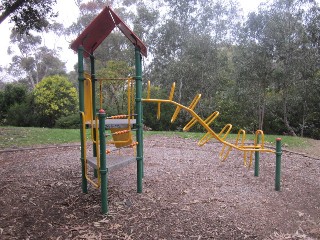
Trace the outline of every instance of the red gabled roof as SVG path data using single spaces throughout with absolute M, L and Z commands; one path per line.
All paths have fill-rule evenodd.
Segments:
M 79 46 L 82 45 L 86 51 L 84 55 L 86 57 L 88 57 L 90 53 L 94 51 L 111 32 L 116 26 L 117 26 L 124 35 L 132 42 L 134 46 L 138 46 L 142 54 L 146 57 L 147 55 L 147 49 L 143 42 L 138 38 L 135 34 L 120 18 L 108 5 L 103 10 L 84 30 L 71 45 L 71 49 L 77 51 Z

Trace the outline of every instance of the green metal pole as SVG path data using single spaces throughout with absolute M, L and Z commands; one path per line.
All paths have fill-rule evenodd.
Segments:
M 91 71 L 92 89 L 92 113 L 94 118 L 96 115 L 96 98 L 95 85 L 96 81 L 95 74 L 95 59 L 93 55 L 93 53 L 91 53 L 90 57 L 91 67 Z M 95 157 L 97 156 L 96 149 L 96 145 L 97 144 L 93 143 L 93 156 Z M 94 134 L 93 139 L 96 140 L 96 134 Z
M 275 189 L 276 191 L 280 191 L 280 187 L 281 173 L 281 157 L 282 153 L 281 144 L 281 138 L 277 138 L 276 141 L 276 164 L 275 181 Z
M 259 174 L 259 159 L 260 161 L 259 157 L 260 157 L 259 151 L 255 151 L 255 165 L 254 176 L 257 176 L 258 178 Z M 259 144 L 259 138 L 260 138 L 258 134 L 257 139 L 257 144 Z
M 92 90 L 91 88 L 92 94 L 92 114 L 95 119 L 96 116 L 96 98 L 95 85 L 96 81 L 95 74 L 95 59 L 93 53 L 91 53 L 90 58 L 91 68 L 91 72 Z M 96 146 L 96 128 L 93 128 L 93 138 L 94 142 L 93 143 L 93 157 L 97 157 Z M 97 177 L 98 177 L 98 174 L 96 169 L 94 169 L 94 176 Z
M 80 113 L 84 113 L 84 77 L 83 56 L 84 50 L 82 46 L 79 46 L 78 51 L 78 71 L 79 91 L 79 109 Z M 81 151 L 81 156 L 80 161 L 81 159 L 82 173 L 82 191 L 87 194 L 87 180 L 85 176 L 85 167 L 84 154 L 85 156 L 84 147 L 84 138 L 86 133 L 84 132 L 82 127 L 83 123 L 81 114 L 80 115 L 80 131 Z
M 106 147 L 105 128 L 105 124 L 106 114 L 104 110 L 100 108 L 99 113 L 99 129 L 100 149 L 100 164 L 101 184 L 101 197 L 102 213 L 105 214 L 108 212 L 108 208 L 107 189 L 107 177 L 106 156 Z
M 136 100 L 135 98 L 136 106 L 136 112 L 137 116 L 136 121 L 136 126 L 137 130 L 136 135 L 136 141 L 138 142 L 137 149 L 137 154 L 136 158 L 137 162 L 137 192 L 140 193 L 142 192 L 143 167 L 143 125 L 142 121 L 143 117 L 142 106 L 142 66 L 141 62 L 142 58 L 140 50 L 140 48 L 136 47 L 135 48 L 135 67 L 136 75 L 135 79 L 136 83 Z

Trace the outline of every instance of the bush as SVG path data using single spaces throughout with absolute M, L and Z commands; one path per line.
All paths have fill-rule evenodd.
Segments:
M 70 115 L 76 112 L 78 100 L 77 99 L 77 92 L 73 85 L 66 77 L 62 76 L 55 75 L 44 78 L 41 82 L 37 84 L 34 90 L 35 102 L 37 114 L 39 115 L 39 125 L 42 127 L 54 127 L 56 120 L 64 116 Z
M 32 115 L 32 110 L 30 105 L 27 103 L 22 103 L 20 104 L 16 104 L 12 106 L 9 108 L 7 117 L 6 122 L 7 125 L 19 127 L 30 127 L 35 125 L 37 121 L 37 116 L 33 114 Z
M 11 124 L 10 122 L 8 123 L 7 115 L 10 108 L 15 105 L 19 105 L 26 101 L 27 95 L 27 91 L 26 87 L 21 84 L 17 83 L 9 83 L 5 85 L 4 90 L 0 91 L 0 124 Z
M 71 115 L 59 118 L 56 122 L 55 124 L 55 128 L 70 129 L 78 129 L 80 126 L 80 118 L 79 114 L 73 114 Z

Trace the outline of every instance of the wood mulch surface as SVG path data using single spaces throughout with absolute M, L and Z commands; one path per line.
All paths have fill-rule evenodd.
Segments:
M 261 154 L 260 177 L 254 177 L 253 169 L 244 168 L 242 154 L 236 151 L 232 151 L 226 162 L 221 163 L 218 156 L 222 144 L 211 142 L 202 147 L 198 147 L 195 140 L 154 135 L 145 139 L 144 146 L 145 171 L 142 195 L 136 192 L 136 165 L 132 164 L 124 168 L 110 172 L 108 178 L 108 187 L 109 215 L 101 215 L 101 206 L 100 191 L 90 186 L 87 194 L 82 193 L 81 184 L 80 149 L 78 145 L 41 149 L 30 149 L 22 151 L 0 152 L 0 239 L 216 239 L 320 239 L 320 160 L 283 151 L 281 192 L 274 191 L 275 165 L 275 154 Z

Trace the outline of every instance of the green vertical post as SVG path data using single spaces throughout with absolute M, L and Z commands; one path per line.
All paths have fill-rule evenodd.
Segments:
M 276 141 L 276 163 L 275 180 L 275 189 L 276 191 L 280 191 L 280 187 L 281 173 L 281 157 L 282 153 L 281 144 L 281 138 L 277 138 Z
M 90 57 L 91 67 L 91 71 L 92 89 L 92 112 L 94 119 L 96 115 L 96 98 L 95 85 L 96 81 L 95 74 L 95 59 L 93 53 L 91 53 Z M 97 144 L 93 143 L 93 157 L 95 157 L 97 156 L 96 149 L 96 145 Z M 96 140 L 96 135 L 94 131 L 94 134 L 93 139 Z
M 84 149 L 84 138 L 86 133 L 84 132 L 82 127 L 83 123 L 81 113 L 85 112 L 84 111 L 84 79 L 85 81 L 84 74 L 84 68 L 83 64 L 84 54 L 84 50 L 82 46 L 79 46 L 78 51 L 78 71 L 79 91 L 79 101 L 80 121 L 80 131 L 81 151 L 81 156 L 80 161 L 81 159 L 82 173 L 82 191 L 87 194 L 87 180 L 85 174 L 85 162 L 84 158 L 85 154 Z
M 96 81 L 95 74 L 95 59 L 93 53 L 91 53 L 90 56 L 91 75 L 92 87 L 91 91 L 92 99 L 92 115 L 94 119 L 96 116 L 96 98 L 95 85 Z M 96 147 L 96 143 L 94 141 L 93 143 L 93 157 L 97 157 Z M 93 140 L 96 141 L 96 128 L 93 128 Z M 98 178 L 98 174 L 96 169 L 94 169 L 94 176 Z
M 260 154 L 259 154 L 260 152 L 259 151 L 255 151 L 255 163 L 254 176 L 259 176 L 259 162 L 260 158 L 259 160 Z M 260 136 L 259 138 L 260 135 L 257 135 L 257 140 L 256 144 L 259 144 L 259 140 Z
M 105 124 L 106 114 L 104 110 L 100 108 L 99 113 L 99 129 L 100 149 L 100 164 L 101 184 L 101 201 L 102 213 L 105 214 L 108 212 L 108 208 L 107 189 L 107 181 L 106 152 L 106 147 L 105 128 Z
M 136 74 L 135 78 L 136 86 L 136 100 L 135 98 L 136 106 L 136 115 L 137 113 L 136 122 L 136 126 L 137 130 L 136 135 L 136 141 L 138 142 L 137 149 L 137 154 L 136 158 L 137 162 L 137 192 L 140 193 L 142 192 L 143 167 L 143 124 L 142 99 L 142 64 L 141 62 L 142 58 L 140 50 L 140 48 L 136 46 L 135 49 L 135 70 Z

